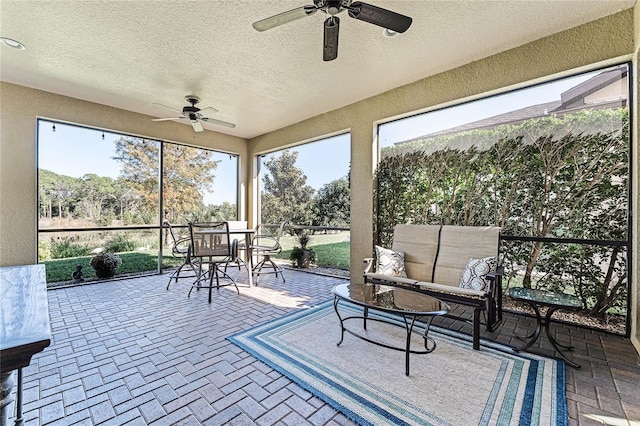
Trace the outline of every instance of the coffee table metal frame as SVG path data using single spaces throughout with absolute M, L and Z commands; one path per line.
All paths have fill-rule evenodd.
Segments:
M 573 310 L 580 309 L 582 305 L 577 297 L 562 293 L 535 289 L 517 288 L 511 288 L 508 295 L 514 300 L 526 303 L 534 310 L 536 317 L 536 328 L 532 333 L 522 338 L 516 337 L 522 340 L 531 339 L 523 345 L 512 349 L 517 352 L 526 351 L 540 338 L 542 326 L 544 328 L 548 339 L 557 352 L 567 364 L 575 368 L 581 368 L 581 366 L 570 360 L 566 357 L 562 350 L 573 351 L 573 346 L 560 344 L 552 335 L 550 331 L 551 317 L 554 312 L 559 309 L 568 309 Z M 547 308 L 544 318 L 541 314 L 539 307 L 546 306 Z
M 410 354 L 427 354 L 433 352 L 437 346 L 435 340 L 427 335 L 434 316 L 444 315 L 448 313 L 450 309 L 449 305 L 433 297 L 407 289 L 387 286 L 391 291 L 410 292 L 419 297 L 431 299 L 441 304 L 441 309 L 436 311 L 418 311 L 383 307 L 350 298 L 340 293 L 340 289 L 352 284 L 340 284 L 331 289 L 334 296 L 334 309 L 340 322 L 341 330 L 341 337 L 336 346 L 340 346 L 344 339 L 344 333 L 346 332 L 364 341 L 386 348 L 405 352 L 405 374 L 409 377 L 410 365 Z M 363 321 L 363 329 L 367 331 L 367 321 L 374 321 L 406 328 L 406 342 L 404 347 L 394 346 L 371 339 L 347 328 L 344 322 L 355 319 Z M 421 336 L 424 340 L 424 350 L 411 349 L 411 338 L 417 318 L 425 318 L 421 323 L 424 327 L 424 331 Z M 344 317 L 339 313 L 338 306 L 340 301 L 363 307 L 363 315 L 352 315 Z M 403 319 L 403 324 L 389 319 L 369 317 L 369 309 L 397 315 Z M 373 284 L 356 284 L 366 286 L 377 286 Z

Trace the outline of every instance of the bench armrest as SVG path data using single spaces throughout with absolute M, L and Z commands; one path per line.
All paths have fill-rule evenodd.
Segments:
M 504 267 L 502 266 L 498 266 L 495 272 L 491 272 L 486 275 L 486 278 L 492 281 L 494 281 L 501 278 L 504 272 Z
M 489 287 L 488 292 L 491 293 L 495 297 L 499 291 L 501 294 L 502 277 L 504 273 L 504 266 L 498 266 L 495 272 L 488 273 L 486 276 L 486 279 L 489 280 Z
M 373 264 L 374 258 L 366 258 L 362 261 L 366 264 L 363 274 L 364 275 L 370 273 L 373 266 Z

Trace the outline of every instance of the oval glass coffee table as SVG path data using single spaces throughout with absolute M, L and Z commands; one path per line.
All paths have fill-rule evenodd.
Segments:
M 434 316 L 448 314 L 450 306 L 436 298 L 409 289 L 366 283 L 368 284 L 342 284 L 335 286 L 332 290 L 334 297 L 334 308 L 340 322 L 341 330 L 341 337 L 338 346 L 343 342 L 345 332 L 373 344 L 391 349 L 405 352 L 405 374 L 409 376 L 409 366 L 410 354 L 426 354 L 434 351 L 437 343 L 427 335 Z M 367 326 L 367 321 L 375 321 L 402 327 L 406 329 L 406 341 L 404 347 L 392 345 L 371 339 L 353 330 L 346 328 L 345 322 L 352 320 L 362 320 L 363 328 L 366 332 Z M 424 350 L 411 350 L 411 336 L 414 331 L 414 327 L 417 319 L 421 319 L 420 324 L 423 328 Z M 338 308 L 341 302 L 364 307 L 362 315 L 356 315 L 342 316 Z M 391 314 L 398 316 L 402 321 L 393 321 L 393 318 L 386 318 L 381 316 L 369 317 L 369 309 Z

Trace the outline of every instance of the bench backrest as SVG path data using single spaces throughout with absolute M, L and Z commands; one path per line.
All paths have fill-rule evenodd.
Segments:
M 392 250 L 405 252 L 405 266 L 408 277 L 420 281 L 431 282 L 447 285 L 458 286 L 467 263 L 470 258 L 483 258 L 498 255 L 500 227 L 461 226 L 447 225 L 413 225 L 401 224 L 395 226 Z
M 405 268 L 407 272 L 407 276 L 418 281 L 432 282 L 434 265 L 437 253 L 440 228 L 440 225 L 418 225 L 400 224 L 395 226 L 392 248 L 393 250 L 405 253 Z
M 440 246 L 436 264 L 433 282 L 447 285 L 458 286 L 467 263 L 470 258 L 498 257 L 500 227 L 452 226 L 443 226 L 440 236 Z

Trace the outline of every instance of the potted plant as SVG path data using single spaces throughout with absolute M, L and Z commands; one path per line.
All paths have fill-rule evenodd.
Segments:
M 113 277 L 116 269 L 122 262 L 121 258 L 113 253 L 107 252 L 103 252 L 96 255 L 91 259 L 90 263 L 91 267 L 95 270 L 97 277 L 102 278 L 106 278 Z
M 295 245 L 290 255 L 290 260 L 294 261 L 293 266 L 300 268 L 308 268 L 310 264 L 316 260 L 316 255 L 313 249 L 306 247 L 311 239 L 307 232 L 303 231 L 300 231 L 296 234 L 300 247 L 296 246 Z

